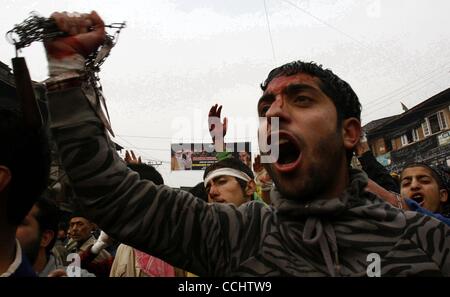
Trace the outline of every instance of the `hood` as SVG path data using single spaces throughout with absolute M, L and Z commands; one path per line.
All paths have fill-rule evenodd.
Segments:
M 364 204 L 364 202 L 357 198 L 361 196 L 368 183 L 368 178 L 365 172 L 355 169 L 350 169 L 350 183 L 346 190 L 338 197 L 332 198 L 314 200 L 306 202 L 297 201 L 290 199 L 283 198 L 276 188 L 272 189 L 271 194 L 271 201 L 275 209 L 277 209 L 278 215 L 285 216 L 293 218 L 298 217 L 305 217 L 313 215 L 324 216 L 336 216 L 344 210 L 360 205 Z
M 283 198 L 279 192 L 275 189 L 272 190 L 271 195 L 272 203 L 278 216 L 289 220 L 300 221 L 304 222 L 303 229 L 301 233 L 302 244 L 314 247 L 319 247 L 328 272 L 332 276 L 340 276 L 340 268 L 337 241 L 335 231 L 334 220 L 344 212 L 355 207 L 366 204 L 366 200 L 361 197 L 368 194 L 364 190 L 368 182 L 368 177 L 362 170 L 350 169 L 350 183 L 346 190 L 338 197 L 326 199 L 319 199 L 302 203 L 303 202 Z

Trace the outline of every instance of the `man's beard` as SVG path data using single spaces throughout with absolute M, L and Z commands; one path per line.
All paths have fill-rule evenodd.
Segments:
M 341 158 L 345 155 L 345 149 L 343 145 L 340 141 L 340 134 L 336 132 L 336 134 L 325 139 L 320 140 L 315 150 L 315 156 L 318 156 L 318 162 L 309 165 L 308 172 L 303 175 L 303 181 L 297 181 L 291 179 L 294 177 L 287 174 L 283 177 L 275 173 L 271 166 L 267 166 L 268 173 L 272 178 L 278 191 L 282 194 L 283 198 L 304 202 L 308 202 L 322 196 L 328 191 L 334 187 L 338 179 L 334 173 L 332 172 L 340 168 L 342 162 Z
M 23 252 L 31 264 L 32 265 L 34 265 L 37 259 L 39 252 L 40 248 L 41 236 L 38 236 L 36 239 L 24 246 L 20 246 L 22 247 Z

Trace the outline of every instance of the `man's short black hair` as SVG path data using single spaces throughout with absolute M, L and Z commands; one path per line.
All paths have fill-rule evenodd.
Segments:
M 139 175 L 141 179 L 151 180 L 154 184 L 159 185 L 163 185 L 164 183 L 163 177 L 161 175 L 156 169 L 156 168 L 152 166 L 147 164 L 140 163 L 138 164 L 129 164 L 127 165 L 131 170 L 136 171 Z
M 47 198 L 40 197 L 35 204 L 38 209 L 37 216 L 36 214 L 36 219 L 39 224 L 39 230 L 42 235 L 42 231 L 50 230 L 54 232 L 54 236 L 52 240 L 46 248 L 47 255 L 49 254 L 54 245 L 57 238 L 58 227 L 58 223 L 60 218 L 60 213 L 59 209 L 54 201 Z
M 73 208 L 73 211 L 70 213 L 69 218 L 69 223 L 70 221 L 70 220 L 76 217 L 80 217 L 85 219 L 90 222 L 91 221 L 87 218 L 79 205 L 75 203 L 72 204 Z
M 343 119 L 354 117 L 360 120 L 361 110 L 361 105 L 357 96 L 349 84 L 334 74 L 331 70 L 322 68 L 322 66 L 312 62 L 294 61 L 276 68 L 271 71 L 262 85 L 261 83 L 261 88 L 264 92 L 272 80 L 277 77 L 295 75 L 301 73 L 307 74 L 320 79 L 319 87 L 333 102 L 336 108 L 338 117 L 338 126 Z
M 22 221 L 32 207 L 35 202 L 47 186 L 50 166 L 50 153 L 47 134 L 44 129 L 36 130 L 32 130 L 26 126 L 21 112 L 16 109 L 12 109 L 0 108 L 0 165 L 6 166 L 10 171 L 12 177 L 10 183 L 5 190 L 7 201 L 7 220 L 13 225 L 18 226 Z
M 207 202 L 208 202 L 208 195 L 204 186 L 204 184 L 205 183 L 201 182 L 199 183 L 189 190 L 190 193 L 196 197 Z

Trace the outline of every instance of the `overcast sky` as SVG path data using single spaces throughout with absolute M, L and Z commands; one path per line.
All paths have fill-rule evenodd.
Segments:
M 315 61 L 331 69 L 350 84 L 358 95 L 363 106 L 362 123 L 403 112 L 399 101 L 410 107 L 449 87 L 450 77 L 450 50 L 449 20 L 450 1 L 400 0 L 344 0 L 340 1 L 308 0 L 158 0 L 131 1 L 116 0 L 62 1 L 0 0 L 2 4 L 0 15 L 0 31 L 3 35 L 16 24 L 22 22 L 32 10 L 48 17 L 53 11 L 71 11 L 88 12 L 95 9 L 107 23 L 126 21 L 127 26 L 100 73 L 117 142 L 128 148 L 132 148 L 146 160 L 161 160 L 165 162 L 157 169 L 162 173 L 166 183 L 172 186 L 190 186 L 202 180 L 202 172 L 170 172 L 170 142 L 209 141 L 206 119 L 210 106 L 215 103 L 224 104 L 223 113 L 230 118 L 230 127 L 225 141 L 253 141 L 252 150 L 256 151 L 256 104 L 261 93 L 259 86 L 272 68 L 293 60 Z M 20 53 L 27 58 L 32 78 L 39 81 L 46 78 L 47 66 L 41 44 L 35 44 Z M 0 38 L 0 60 L 8 64 L 14 53 L 13 47 Z

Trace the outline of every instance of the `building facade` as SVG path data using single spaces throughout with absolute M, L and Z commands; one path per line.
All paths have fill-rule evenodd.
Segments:
M 378 161 L 385 166 L 391 171 L 401 171 L 406 164 L 413 162 L 423 162 L 429 164 L 445 164 L 450 167 L 450 88 L 449 88 L 417 105 L 401 114 L 371 122 L 363 127 L 364 132 L 369 146 Z

